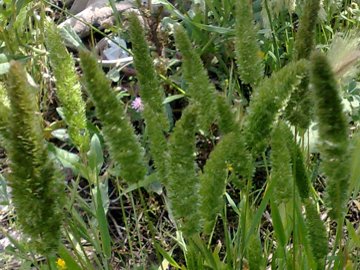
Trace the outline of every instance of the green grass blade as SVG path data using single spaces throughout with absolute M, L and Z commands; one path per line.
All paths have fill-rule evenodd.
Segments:
M 64 245 L 61 244 L 59 247 L 59 248 L 58 252 L 60 256 L 65 262 L 68 269 L 75 270 L 82 270 L 82 269 L 79 265 L 73 258 Z
M 154 243 L 156 249 L 163 257 L 164 258 L 168 261 L 170 265 L 178 269 L 182 269 L 181 268 L 178 264 L 168 252 L 161 247 L 158 243 Z
M 101 238 L 102 244 L 102 248 L 104 255 L 107 259 L 111 259 L 111 238 L 109 233 L 108 224 L 106 216 L 103 205 L 103 201 L 102 199 L 99 184 L 97 187 L 96 198 L 97 204 L 96 209 L 96 213 L 97 219 L 99 223 L 99 227 Z
M 278 208 L 275 204 L 271 198 L 270 202 L 271 210 L 271 215 L 275 232 L 276 235 L 282 248 L 285 248 L 286 244 L 286 237 L 284 228 Z

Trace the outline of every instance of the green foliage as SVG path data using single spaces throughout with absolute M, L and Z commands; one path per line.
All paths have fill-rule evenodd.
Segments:
M 254 21 L 251 2 L 246 0 L 238 0 L 240 1 L 235 1 L 236 5 L 236 10 L 235 17 L 236 15 L 235 36 L 235 44 L 237 61 L 239 74 L 242 81 L 253 86 L 257 85 L 264 75 L 264 66 L 261 57 L 262 53 L 257 42 L 257 37 L 256 30 L 254 25 Z
M 200 255 L 199 257 L 199 253 L 198 249 L 196 249 L 195 245 L 189 245 L 187 248 L 186 259 L 186 263 L 187 269 L 192 270 L 203 270 L 204 268 L 204 263 L 201 257 Z
M 142 180 L 146 174 L 143 158 L 143 151 L 136 137 L 133 129 L 125 113 L 122 104 L 117 100 L 116 95 L 111 88 L 109 83 L 105 75 L 98 65 L 96 58 L 88 52 L 83 51 L 80 55 L 82 70 L 83 68 L 86 85 L 89 92 L 96 107 L 97 114 L 103 125 L 103 132 L 105 140 L 109 148 L 110 156 L 121 166 L 121 170 L 120 174 L 124 179 L 130 183 L 135 183 Z
M 149 138 L 151 154 L 154 160 L 155 166 L 162 183 L 166 183 L 166 163 L 168 159 L 166 155 L 167 151 L 167 143 L 163 133 L 168 130 L 168 126 L 164 107 L 162 103 L 165 97 L 157 77 L 152 60 L 149 54 L 148 46 L 145 39 L 145 35 L 142 27 L 136 14 L 132 14 L 130 17 L 130 36 L 132 43 L 132 48 L 134 55 L 134 64 L 137 71 L 137 75 L 140 85 L 140 92 L 144 106 L 144 110 L 143 115 L 145 120 L 147 133 Z
M 199 112 L 198 121 L 201 129 L 207 131 L 210 126 L 214 121 L 217 113 L 215 99 L 215 88 L 209 81 L 209 79 L 198 54 L 194 50 L 188 37 L 185 31 L 182 27 L 179 26 L 175 28 L 176 44 L 182 55 L 182 66 L 184 78 L 188 84 L 187 94 L 191 97 L 196 107 L 199 107 Z
M 348 139 L 347 124 L 343 109 L 337 88 L 337 84 L 326 56 L 320 53 L 313 53 L 311 60 L 311 82 L 314 88 L 317 119 L 318 117 L 319 135 L 321 142 L 320 151 L 322 156 L 324 171 L 327 177 L 327 204 L 330 209 L 329 213 L 333 219 L 341 218 L 345 214 L 348 197 L 349 175 L 350 171 L 348 154 Z
M 9 176 L 9 183 L 12 188 L 12 194 L 18 220 L 23 230 L 30 238 L 30 243 L 36 251 L 46 255 L 50 254 L 56 250 L 59 243 L 60 235 L 60 229 L 63 214 L 62 209 L 64 194 L 64 186 L 62 177 L 60 177 L 56 168 L 48 154 L 42 131 L 41 118 L 35 103 L 36 99 L 34 89 L 29 86 L 26 73 L 21 65 L 17 62 L 11 62 L 10 70 L 7 82 L 7 93 L 10 101 L 9 128 L 9 137 L 7 141 L 6 148 L 10 161 L 11 172 Z
M 64 119 L 68 126 L 69 137 L 78 149 L 85 153 L 88 150 L 90 141 L 89 134 L 87 127 L 85 103 L 82 98 L 81 87 L 77 75 L 76 75 L 73 57 L 68 52 L 62 42 L 62 39 L 56 26 L 50 23 L 46 24 L 46 45 L 49 52 L 49 57 L 55 78 L 56 77 L 57 95 L 63 107 Z
M 195 133 L 197 128 L 196 123 L 196 111 L 191 106 L 185 110 L 181 119 L 177 122 L 170 139 L 169 152 L 170 158 L 169 163 L 168 186 L 168 194 L 171 204 L 174 216 L 180 225 L 179 229 L 183 232 L 185 236 L 191 236 L 199 231 L 199 214 L 198 212 L 199 198 L 198 194 L 199 184 L 198 178 L 195 171 L 195 162 L 194 158 L 195 148 Z
M 274 128 L 272 133 L 271 148 L 271 157 L 272 163 L 271 178 L 274 183 L 274 198 L 277 204 L 289 201 L 292 197 L 293 178 L 291 164 L 291 153 L 289 147 L 289 142 L 292 138 L 292 133 L 289 134 L 290 130 L 284 122 L 279 122 Z
M 325 264 L 325 257 L 328 252 L 328 242 L 326 230 L 323 222 L 320 218 L 319 214 L 314 203 L 311 199 L 305 200 L 306 218 L 306 223 L 308 236 L 313 255 L 315 258 L 317 263 L 318 269 L 323 269 Z
M 265 267 L 265 260 L 263 256 L 263 252 L 261 242 L 258 234 L 258 231 L 250 236 L 250 240 L 249 244 L 247 248 L 247 256 L 249 265 L 249 269 L 260 270 L 264 269 Z
M 268 143 L 272 127 L 272 124 L 276 118 L 277 114 L 282 107 L 286 99 L 294 88 L 298 86 L 302 77 L 306 75 L 308 63 L 306 60 L 301 60 L 297 62 L 291 63 L 272 75 L 271 78 L 265 79 L 257 88 L 251 102 L 246 120 L 244 133 L 246 139 L 245 140 L 248 146 L 252 151 L 253 156 L 256 157 L 264 151 Z

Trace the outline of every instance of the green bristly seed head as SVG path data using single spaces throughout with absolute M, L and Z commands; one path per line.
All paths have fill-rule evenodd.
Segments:
M 223 134 L 226 134 L 237 129 L 239 129 L 237 122 L 236 124 L 235 116 L 232 112 L 231 110 L 231 106 L 227 103 L 224 97 L 220 95 L 217 95 L 217 100 L 218 119 L 218 123 L 220 130 Z
M 310 193 L 311 185 L 304 162 L 304 157 L 301 149 L 300 146 L 296 143 L 294 139 L 290 141 L 290 145 L 289 148 L 291 149 L 292 153 L 292 157 L 293 173 L 295 181 L 296 184 L 298 189 L 300 198 L 303 200 L 309 198 Z
M 174 216 L 180 226 L 180 229 L 187 237 L 199 232 L 199 197 L 199 183 L 197 175 L 196 176 L 194 155 L 195 151 L 195 133 L 197 128 L 196 123 L 196 111 L 192 106 L 185 109 L 182 118 L 177 122 L 170 139 L 169 150 L 170 158 L 169 163 L 168 186 L 168 193 Z
M 326 201 L 330 211 L 329 213 L 332 218 L 337 219 L 341 218 L 345 213 L 348 196 L 349 174 L 348 139 L 347 124 L 337 87 L 336 81 L 330 65 L 325 55 L 317 52 L 311 56 L 311 80 L 314 90 L 316 107 L 316 111 L 319 129 L 319 137 L 321 141 L 320 151 L 323 161 L 323 165 L 324 171 L 327 177 L 327 185 L 326 189 L 327 193 Z
M 129 19 L 130 24 L 129 25 L 130 37 L 132 44 L 132 51 L 134 55 L 134 64 L 137 71 L 137 75 L 140 85 L 140 94 L 145 107 L 149 107 L 154 111 L 154 115 L 156 116 L 162 130 L 167 131 L 168 129 L 168 122 L 166 118 L 165 106 L 162 103 L 165 98 L 164 92 L 160 84 L 153 64 L 153 60 L 150 56 L 148 45 L 146 41 L 144 31 L 136 13 L 132 13 Z
M 315 34 L 316 24 L 320 7 L 320 0 L 306 0 L 304 9 L 301 17 L 300 18 L 299 27 L 295 41 L 295 60 L 308 59 L 315 43 Z M 285 110 L 285 115 L 292 125 L 305 131 L 310 125 L 313 114 L 313 103 L 312 96 L 309 91 L 309 78 L 305 77 L 301 82 L 299 86 L 292 94 Z
M 167 142 L 163 133 L 169 129 L 164 106 L 162 103 L 165 97 L 164 92 L 158 80 L 153 63 L 153 61 L 149 54 L 148 45 L 145 38 L 145 34 L 143 29 L 136 14 L 131 14 L 130 19 L 130 38 L 132 42 L 132 49 L 134 56 L 134 64 L 137 71 L 137 76 L 140 86 L 140 93 L 144 107 L 143 115 L 146 126 L 146 133 L 148 137 L 150 145 L 150 152 L 159 176 L 161 182 L 166 184 L 167 180 L 166 176 L 167 156 Z
M 204 222 L 204 233 L 210 233 L 215 221 L 217 215 L 220 214 L 224 203 L 223 196 L 225 192 L 225 188 L 229 171 L 229 164 L 233 169 L 233 173 L 238 173 L 246 179 L 251 178 L 253 167 L 251 156 L 247 151 L 242 136 L 237 132 L 230 132 L 223 137 L 210 154 L 210 156 L 205 165 L 204 172 L 200 177 L 200 188 L 201 202 L 200 209 L 202 218 Z
M 216 94 L 214 85 L 210 83 L 209 78 L 200 58 L 200 57 L 195 51 L 188 36 L 185 31 L 180 25 L 175 28 L 175 35 L 176 45 L 182 55 L 182 65 L 183 75 L 188 85 L 187 93 L 190 97 L 194 105 L 199 108 L 198 122 L 200 127 L 203 131 L 207 131 L 212 123 L 215 121 L 217 113 L 216 98 Z
M 298 87 L 295 89 L 290 98 L 285 109 L 285 116 L 288 121 L 294 126 L 304 131 L 309 127 L 314 114 L 313 109 L 314 106 L 311 92 L 309 86 L 309 77 L 304 77 Z
M 56 93 L 61 103 L 66 123 L 67 123 L 69 136 L 71 140 L 78 149 L 84 153 L 89 149 L 90 138 L 87 126 L 85 103 L 82 98 L 81 87 L 80 83 L 75 71 L 75 66 L 73 58 L 68 52 L 62 41 L 61 37 L 56 26 L 49 23 L 46 26 L 46 45 L 48 49 L 50 62 L 56 81 L 56 85 L 57 89 Z
M 308 71 L 308 61 L 304 60 L 300 60 L 289 64 L 274 74 L 269 78 L 264 80 L 257 88 L 253 97 L 250 103 L 244 129 L 245 141 L 249 149 L 251 149 L 253 156 L 256 157 L 264 151 L 268 143 L 272 128 L 272 124 L 275 120 L 279 110 L 283 107 L 284 103 L 290 94 L 299 84 Z
M 27 76 L 22 66 L 16 62 L 11 62 L 7 83 L 7 91 L 10 102 L 9 127 L 9 136 L 7 140 L 6 148 L 10 161 L 11 174 L 9 176 L 9 183 L 12 188 L 12 194 L 18 220 L 25 234 L 30 237 L 30 245 L 38 252 L 44 254 L 50 254 L 56 251 L 60 237 L 60 229 L 63 214 L 62 209 L 64 194 L 64 186 L 62 177 L 60 177 L 55 166 L 48 156 L 47 148 L 43 136 L 40 113 L 37 111 L 36 100 L 34 91 L 27 81 Z
M 274 197 L 277 204 L 290 201 L 292 197 L 292 192 L 293 180 L 291 164 L 291 153 L 289 147 L 288 149 L 289 142 L 292 138 L 292 134 L 287 126 L 284 122 L 279 122 L 274 128 L 272 133 L 271 144 L 271 157 L 272 163 L 271 178 L 274 183 Z
M 257 42 L 257 33 L 256 29 L 254 25 L 254 18 L 253 18 L 251 1 L 245 0 L 235 0 L 236 6 L 236 18 L 235 33 L 236 37 L 235 40 L 236 56 L 238 67 L 239 74 L 242 81 L 252 86 L 256 86 L 260 81 L 264 75 L 264 65 L 262 61 L 261 55 L 261 51 Z
M 295 44 L 295 60 L 299 60 L 305 58 L 309 58 L 314 46 L 316 25 L 318 17 L 318 13 L 320 8 L 320 0 L 306 0 L 303 12 L 300 18 L 299 27 L 296 37 Z
M 317 211 L 316 206 L 313 201 L 309 199 L 305 201 L 306 217 L 307 232 L 309 240 L 313 255 L 315 258 L 319 269 L 324 269 L 325 259 L 326 254 L 327 256 L 328 250 L 328 243 L 327 234 L 326 230 L 324 226 L 324 222 L 320 218 L 319 214 Z
M 91 53 L 83 51 L 80 53 L 81 65 L 84 72 L 84 76 L 88 92 L 89 92 L 96 107 L 96 112 L 103 125 L 103 134 L 111 156 L 121 167 L 120 175 L 129 183 L 135 183 L 142 180 L 146 174 L 145 165 L 143 159 L 143 151 L 138 141 L 130 122 L 125 113 L 123 105 L 119 102 L 104 73 L 100 68 L 96 59 Z

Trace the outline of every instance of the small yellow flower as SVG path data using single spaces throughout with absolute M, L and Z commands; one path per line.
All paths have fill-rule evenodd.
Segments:
M 230 172 L 232 172 L 234 169 L 232 165 L 233 164 L 227 163 L 226 166 L 227 166 L 227 170 Z
M 257 50 L 257 55 L 260 59 L 264 59 L 265 55 L 265 53 L 264 52 L 259 50 L 258 52 Z
M 67 269 L 66 264 L 64 260 L 60 258 L 58 258 L 56 263 L 59 270 L 63 270 Z

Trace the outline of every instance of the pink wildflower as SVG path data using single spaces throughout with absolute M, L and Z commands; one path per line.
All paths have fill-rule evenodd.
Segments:
M 144 110 L 144 106 L 140 97 L 136 97 L 132 102 L 131 104 L 131 108 L 132 108 L 138 112 L 142 112 Z

